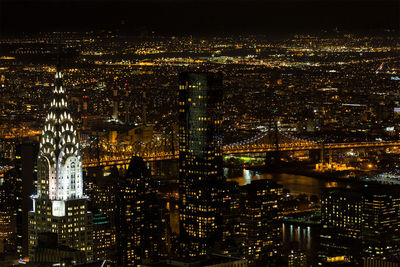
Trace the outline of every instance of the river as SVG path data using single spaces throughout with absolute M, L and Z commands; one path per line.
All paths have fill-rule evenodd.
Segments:
M 267 179 L 271 179 L 277 183 L 282 185 L 284 189 L 290 190 L 291 194 L 296 195 L 302 194 L 321 196 L 321 192 L 323 188 L 336 187 L 343 187 L 349 185 L 345 182 L 330 182 L 324 179 L 320 179 L 301 175 L 282 173 L 272 173 L 265 174 L 245 169 L 232 169 L 224 168 L 224 174 L 228 181 L 235 181 L 239 183 L 239 185 L 245 185 L 250 183 L 254 180 Z M 308 265 L 316 266 L 316 261 L 319 243 L 320 225 L 308 226 L 300 226 L 289 223 L 282 223 L 282 234 L 283 246 L 286 252 L 296 248 L 303 250 L 307 256 Z
M 238 182 L 242 186 L 251 183 L 252 180 L 271 179 L 277 183 L 282 185 L 284 189 L 290 190 L 291 194 L 297 195 L 302 194 L 312 195 L 316 195 L 320 197 L 322 189 L 332 187 L 343 187 L 347 184 L 343 182 L 331 182 L 324 180 L 312 177 L 305 176 L 293 174 L 281 173 L 273 173 L 263 174 L 258 172 L 245 169 L 232 169 L 224 168 L 224 174 L 228 181 L 234 181 Z
M 322 189 L 330 187 L 342 187 L 348 184 L 345 182 L 330 182 L 326 180 L 310 177 L 300 175 L 281 173 L 265 174 L 254 171 L 243 169 L 234 169 L 224 168 L 224 175 L 228 181 L 236 181 L 242 186 L 250 183 L 254 180 L 266 179 L 270 179 L 283 186 L 283 188 L 290 190 L 291 194 L 297 195 L 300 194 L 315 195 L 320 198 Z M 283 223 L 282 228 L 282 241 L 286 252 L 294 248 L 298 248 L 306 252 L 308 264 L 308 266 L 315 266 L 315 261 L 317 254 L 319 243 L 319 238 L 320 228 L 318 225 L 310 226 L 300 226 L 289 223 Z M 178 211 L 176 210 L 171 211 L 171 223 L 176 224 L 174 230 L 178 233 Z

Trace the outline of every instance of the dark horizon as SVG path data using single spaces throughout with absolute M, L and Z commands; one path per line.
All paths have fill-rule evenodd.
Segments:
M 51 31 L 70 31 L 115 30 L 134 35 L 142 35 L 151 33 L 169 35 L 260 34 L 273 35 L 277 36 L 298 33 L 310 33 L 324 31 L 340 31 L 364 33 L 373 33 L 387 29 L 399 31 L 399 1 L 380 1 L 376 0 L 364 1 L 353 0 L 349 1 L 314 1 L 308 0 L 262 1 L 258 0 L 240 1 L 209 1 L 155 0 L 146 2 L 142 1 L 111 1 L 107 0 L 99 1 L 88 0 L 84 1 L 19 1 L 2 0 L 0 8 L 1 20 L 1 35 L 10 35 L 24 33 L 33 33 Z

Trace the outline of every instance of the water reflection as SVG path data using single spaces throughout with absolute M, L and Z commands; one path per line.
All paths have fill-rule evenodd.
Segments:
M 295 225 L 288 223 L 283 223 L 282 228 L 282 237 L 284 248 L 288 251 L 292 249 L 299 249 L 305 251 L 307 255 L 309 260 L 317 258 L 316 252 L 318 251 L 319 237 L 319 226 L 301 226 Z
M 264 174 L 253 171 L 242 169 L 229 169 L 227 168 L 223 170 L 228 181 L 235 181 L 239 183 L 239 185 L 245 185 L 251 183 L 252 180 L 267 179 L 271 179 L 280 184 L 286 189 L 290 190 L 291 194 L 297 195 L 299 194 L 316 195 L 320 197 L 323 188 L 336 187 L 341 187 L 347 184 L 344 182 L 331 182 L 324 180 L 300 175 L 279 173 L 268 174 Z M 292 249 L 301 249 L 307 254 L 308 264 L 312 264 L 313 266 L 317 263 L 314 262 L 317 257 L 320 230 L 319 226 L 300 226 L 289 223 L 283 223 L 282 228 L 282 235 L 283 245 L 286 251 L 290 251 Z
M 281 173 L 264 174 L 254 171 L 243 169 L 239 172 L 234 169 L 225 168 L 224 173 L 228 181 L 235 181 L 239 183 L 239 185 L 245 185 L 251 183 L 252 180 L 267 179 L 271 179 L 280 184 L 286 189 L 290 190 L 291 193 L 295 195 L 302 194 L 315 195 L 320 196 L 322 188 L 333 187 L 340 187 L 345 185 L 339 182 L 329 182 L 312 177 L 309 177 L 301 175 Z
M 251 183 L 251 179 L 252 181 L 253 176 L 250 172 L 249 170 L 245 169 L 243 169 L 243 177 L 246 184 Z

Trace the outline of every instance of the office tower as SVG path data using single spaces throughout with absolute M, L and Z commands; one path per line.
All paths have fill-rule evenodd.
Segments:
M 361 264 L 364 259 L 378 259 L 387 260 L 400 258 L 400 186 L 393 185 L 375 184 L 365 184 L 362 188 L 344 189 L 333 189 L 325 190 L 322 195 L 321 218 L 322 222 L 321 239 L 321 250 L 319 253 L 319 264 L 328 266 L 330 263 L 347 262 L 354 264 Z
M 0 179 L 0 255 L 17 255 L 17 238 L 16 234 L 17 228 L 17 221 L 16 223 L 18 205 L 16 203 L 16 198 L 17 186 L 16 179 L 20 177 L 16 170 L 13 169 L 6 172 L 3 178 Z
M 33 158 L 37 155 L 36 146 L 34 143 L 21 143 L 16 145 L 15 154 L 15 168 L 5 173 L 3 181 L 0 181 L 0 213 L 2 214 L 0 220 L 0 228 L 4 228 L 4 232 L 0 230 L 0 236 L 4 236 L 6 250 L 8 254 L 12 254 L 18 259 L 28 256 L 28 213 L 32 208 L 32 201 L 30 197 L 34 189 L 34 179 L 35 173 L 34 168 L 36 159 Z
M 322 205 L 321 210 L 321 223 L 322 225 L 320 239 L 320 249 L 319 256 L 322 262 L 328 263 L 339 262 L 351 262 L 358 263 L 361 246 L 361 241 L 362 209 L 362 202 L 361 193 L 353 190 L 337 188 L 334 189 L 324 190 L 322 194 L 321 201 Z
M 207 254 L 214 242 L 222 238 L 221 230 L 222 220 L 222 189 L 223 183 L 221 143 L 221 138 L 219 129 L 222 121 L 221 113 L 222 97 L 222 80 L 221 75 L 213 73 L 192 73 L 186 72 L 179 75 L 179 201 L 181 248 L 182 256 L 195 256 Z
M 164 236 L 163 219 L 157 195 L 157 187 L 151 176 L 150 171 L 141 157 L 132 157 L 127 171 L 125 177 L 120 179 L 119 184 L 120 193 L 117 197 L 119 214 L 117 226 L 117 247 L 119 264 L 125 266 L 135 266 L 139 264 L 144 264 L 153 261 L 157 261 L 164 256 L 164 244 L 166 241 Z
M 93 213 L 93 255 L 94 261 L 102 261 L 106 260 L 108 262 L 113 262 L 114 257 L 115 239 L 115 232 L 110 223 L 110 220 L 104 214 L 100 213 Z
M 109 262 L 116 263 L 116 228 L 115 221 L 118 216 L 116 206 L 116 197 L 117 183 L 119 176 L 117 167 L 112 167 L 110 175 L 104 175 L 104 170 L 101 166 L 86 168 L 86 176 L 84 180 L 86 192 L 90 199 L 90 209 L 93 213 L 93 253 L 95 261 L 101 260 L 105 260 Z
M 18 205 L 17 210 L 17 254 L 18 258 L 22 258 L 28 256 L 28 239 L 29 241 L 28 232 L 28 213 L 32 208 L 32 201 L 31 197 L 34 192 L 34 182 L 36 179 L 36 174 L 35 170 L 36 166 L 36 160 L 38 153 L 38 146 L 37 142 L 32 142 L 28 143 L 23 143 L 16 146 L 16 161 L 15 167 L 19 177 L 16 182 L 17 182 L 15 204 Z
M 241 188 L 241 212 L 240 231 L 242 235 L 242 241 L 245 258 L 252 264 L 261 265 L 272 264 L 272 261 L 280 261 L 282 243 L 281 238 L 281 232 L 282 220 L 280 204 L 280 200 L 282 195 L 282 186 L 277 184 L 269 179 L 251 181 L 251 183 Z
M 39 242 L 39 235 L 50 233 L 57 234 L 57 246 L 65 246 L 84 253 L 86 261 L 91 262 L 93 257 L 92 232 L 92 214 L 87 210 L 88 204 L 88 199 L 83 193 L 82 170 L 82 160 L 77 135 L 67 105 L 64 88 L 62 82 L 62 73 L 57 65 L 53 95 L 45 122 L 40 142 L 38 161 L 38 176 L 37 193 L 33 197 L 33 210 L 29 212 L 29 255 L 32 261 L 41 260 L 34 257 L 41 250 Z
M 362 254 L 363 258 L 388 259 L 395 258 L 399 261 L 400 257 L 400 186 L 387 186 L 382 185 L 378 186 L 369 186 L 363 189 L 363 222 L 361 232 L 362 230 Z
M 242 250 L 241 242 L 240 229 L 240 216 L 241 212 L 240 201 L 240 187 L 238 183 L 234 181 L 224 182 L 223 205 L 223 212 L 222 237 L 221 241 L 217 243 L 216 250 L 214 248 L 213 252 L 233 257 L 242 257 L 241 249 Z
M 83 181 L 86 185 L 85 189 L 86 194 L 90 199 L 90 208 L 93 213 L 98 212 L 103 214 L 107 216 L 111 223 L 111 225 L 114 225 L 116 208 L 116 194 L 117 186 L 116 182 L 119 177 L 118 170 L 116 167 L 112 167 L 110 175 L 104 175 L 104 169 L 98 166 L 96 167 L 91 167 L 86 169 L 86 179 Z

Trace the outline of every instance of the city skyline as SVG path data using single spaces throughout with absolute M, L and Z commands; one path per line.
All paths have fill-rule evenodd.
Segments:
M 399 1 L 226 0 L 210 1 L 179 0 L 83 1 L 4 1 L 0 3 L 0 266 L 52 267 L 57 266 L 80 267 L 171 266 L 208 267 L 371 267 L 400 265 L 400 73 Z

